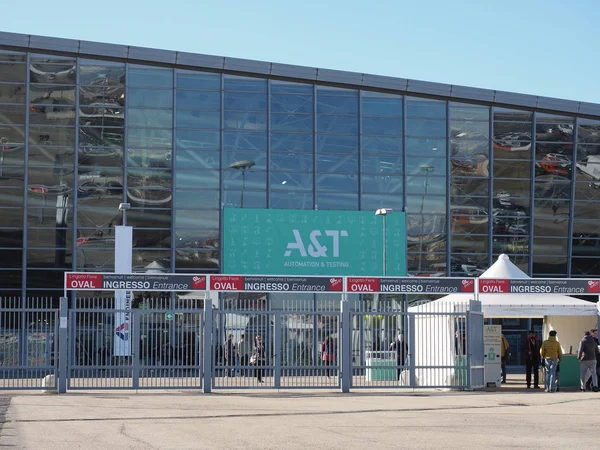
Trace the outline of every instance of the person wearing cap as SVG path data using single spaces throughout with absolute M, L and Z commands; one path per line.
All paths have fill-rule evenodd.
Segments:
M 540 347 L 541 343 L 536 335 L 534 330 L 529 330 L 529 334 L 523 345 L 523 354 L 525 355 L 526 369 L 526 378 L 527 388 L 531 389 L 531 373 L 533 370 L 534 378 L 534 388 L 539 390 L 539 376 L 540 354 Z
M 592 380 L 592 389 L 594 392 L 598 392 L 598 379 L 596 371 L 596 364 L 598 352 L 598 346 L 594 338 L 588 330 L 580 342 L 578 350 L 578 358 L 580 366 L 580 390 L 585 391 L 588 378 L 591 376 Z
M 544 359 L 545 381 L 545 392 L 555 392 L 556 386 L 556 370 L 562 359 L 562 348 L 556 337 L 557 333 L 555 330 L 549 332 L 549 338 L 544 341 L 540 349 L 540 356 Z

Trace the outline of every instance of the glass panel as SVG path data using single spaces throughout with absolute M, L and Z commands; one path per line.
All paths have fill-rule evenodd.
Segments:
M 596 121 L 587 119 L 580 119 L 578 122 L 578 132 L 577 139 L 579 143 L 593 143 L 597 144 L 600 143 L 600 121 Z
M 0 103 L 19 103 L 24 104 L 26 99 L 26 89 L 25 85 L 3 84 L 0 83 Z M 5 81 L 2 72 L 2 65 L 0 65 L 0 81 Z
M 266 111 L 267 107 L 267 97 L 263 94 L 235 92 L 224 92 L 224 107 L 225 111 L 260 111 L 258 112 Z
M 173 88 L 173 69 L 153 68 L 141 66 L 129 65 L 128 78 L 127 82 L 129 86 L 153 86 L 167 88 Z
M 22 207 L 16 208 L 6 208 L 2 207 L 0 210 L 0 227 L 17 227 L 22 228 L 23 224 L 23 211 Z
M 489 160 L 486 155 L 477 154 L 472 156 L 474 158 L 464 159 L 451 159 L 451 175 L 464 176 L 469 175 L 477 177 L 489 177 Z
M 74 135 L 75 131 L 74 128 L 54 127 L 49 127 L 33 126 L 30 126 L 30 144 L 56 145 L 57 146 L 74 146 Z
M 358 134 L 358 118 L 355 116 L 334 116 L 322 115 L 318 117 L 317 126 L 318 133 L 333 133 L 354 134 Z
M 218 228 L 219 220 L 219 211 L 210 211 L 204 210 L 200 211 L 192 210 L 177 210 L 174 212 L 175 216 L 175 224 L 176 228 L 186 228 L 211 229 Z
M 595 181 L 593 182 L 589 182 L 581 182 L 575 183 L 575 199 L 580 200 L 591 201 L 600 200 L 600 183 Z
M 286 82 L 275 80 L 271 80 L 271 94 L 288 93 L 299 93 L 308 94 L 312 95 L 313 91 L 313 84 L 296 83 Z
M 456 234 L 451 237 L 452 252 L 458 252 L 451 260 L 452 266 L 452 272 L 458 274 L 471 274 L 465 276 L 478 276 L 487 269 L 487 255 L 482 255 L 481 259 L 481 263 L 472 261 L 472 255 L 461 255 L 461 253 L 483 253 L 487 252 L 490 238 L 486 235 L 477 235 L 473 234 L 461 235 Z M 482 229 L 486 227 L 482 225 L 477 229 Z M 457 229 L 458 233 L 461 231 Z
M 411 138 L 406 138 L 406 154 L 408 155 L 428 157 L 445 157 L 446 153 L 446 139 Z
M 531 141 L 531 136 L 532 124 L 528 122 L 521 123 L 517 122 L 494 122 L 494 141 L 501 147 L 507 147 L 506 142 L 521 141 Z M 519 151 L 514 149 L 508 151 Z M 511 147 L 515 147 L 514 143 Z
M 216 131 L 191 130 L 185 129 L 178 129 L 176 132 L 176 142 L 177 150 L 196 149 L 212 149 L 219 148 L 220 144 L 220 132 Z
M 271 189 L 274 190 L 299 191 L 310 191 L 313 187 L 313 176 L 311 173 L 289 172 L 271 172 L 270 177 Z
M 447 169 L 447 162 L 445 159 L 427 158 L 420 158 L 406 157 L 406 174 L 409 175 L 429 174 L 438 175 L 446 175 Z
M 245 190 L 243 191 L 239 190 L 226 190 L 224 193 L 224 207 L 262 208 L 266 208 L 266 194 L 265 190 L 261 191 L 251 191 Z
M 379 208 L 391 208 L 397 211 L 402 211 L 403 207 L 403 197 L 401 193 L 388 195 L 383 195 L 383 193 L 372 194 L 370 193 L 364 193 L 362 196 L 362 210 L 375 210 Z
M 205 73 L 180 69 L 176 69 L 176 74 L 175 72 L 177 87 L 179 89 L 197 89 L 220 90 L 221 78 L 219 74 Z
M 390 94 L 385 94 L 367 91 L 363 91 L 361 100 L 362 102 L 361 111 L 363 116 L 375 116 L 398 117 L 403 117 L 403 101 L 402 96 L 398 96 Z
M 51 166 L 56 168 L 61 167 L 73 167 L 74 159 L 74 150 L 70 148 L 50 147 L 36 146 L 29 146 L 29 161 L 30 165 L 41 166 Z
M 15 188 L 0 187 L 0 204 L 4 207 L 22 207 L 24 203 L 24 191 L 23 187 Z M 3 245 L 0 239 L 0 247 L 4 246 Z
M 57 228 L 53 229 L 49 228 L 29 228 L 27 233 L 28 245 L 29 248 L 63 248 L 72 249 L 73 239 L 72 229 L 62 228 Z
M 533 265 L 533 272 L 534 276 L 544 274 L 556 277 L 564 277 L 567 273 L 567 257 L 555 256 L 548 257 L 540 256 L 534 252 L 536 247 L 534 244 Z
M 556 154 L 563 155 L 571 160 L 573 153 L 573 144 L 560 144 L 536 143 L 536 159 L 541 159 L 545 156 L 549 154 Z M 578 152 L 581 152 L 583 145 L 578 146 Z
M 140 107 L 163 108 L 173 108 L 173 90 L 146 89 L 134 88 L 129 87 L 127 93 L 127 103 L 128 107 Z
M 432 194 L 445 194 L 447 190 L 446 185 L 446 178 L 444 177 L 429 176 L 429 177 L 411 176 L 407 177 L 406 188 L 407 192 L 411 194 L 421 194 L 425 195 Z
M 536 237 L 545 236 L 553 236 L 564 237 L 569 235 L 568 229 L 569 225 L 568 213 L 563 216 L 558 216 L 557 218 L 551 219 L 535 218 L 534 223 L 534 234 Z M 560 252 L 551 254 L 561 254 Z
M 267 137 L 265 133 L 250 133 L 224 132 L 224 150 L 266 150 L 267 146 Z
M 291 94 L 281 95 L 283 94 L 271 94 L 271 113 L 279 113 L 300 114 L 304 113 L 313 114 L 313 98 L 312 94 L 307 95 Z
M 125 88 L 122 86 L 103 86 L 99 87 L 81 86 L 79 90 L 80 94 L 80 105 L 99 106 L 106 108 L 114 108 L 123 107 L 125 104 Z M 83 113 L 90 114 L 90 108 L 81 108 Z
M 105 157 L 111 154 L 117 153 L 122 154 L 119 150 L 123 148 L 123 130 L 115 128 L 102 128 L 80 127 L 79 130 L 79 142 L 80 152 L 84 152 L 86 155 L 91 156 L 95 155 Z M 98 147 L 106 147 L 103 149 L 98 149 Z
M 390 155 L 364 155 L 361 161 L 362 169 L 361 167 L 361 172 L 366 173 L 383 173 L 390 174 L 388 173 L 402 174 L 402 169 L 403 159 L 401 155 L 394 156 Z
M 178 249 L 176 252 L 176 257 L 175 264 L 178 269 L 187 268 L 211 269 L 218 270 L 219 268 L 219 264 L 220 252 L 217 250 L 208 250 L 186 249 Z
M 319 115 L 326 114 L 357 115 L 358 111 L 358 99 L 356 91 L 350 92 L 350 96 L 340 96 L 322 95 L 320 88 L 317 97 L 317 112 Z
M 267 117 L 267 113 L 247 112 L 225 112 L 224 119 L 224 128 L 231 130 L 241 130 L 262 131 L 266 131 Z
M 26 78 L 27 64 L 19 64 L 10 62 L 0 61 L 0 81 L 8 83 L 14 83 L 25 82 Z
M 312 210 L 314 206 L 313 197 L 313 192 L 295 192 L 275 191 L 271 191 L 270 196 L 270 207 L 274 209 L 289 209 Z
M 251 168 L 245 169 L 253 171 L 257 170 L 261 171 L 267 169 L 267 163 L 266 152 L 256 153 L 258 152 L 244 151 L 226 151 L 224 154 L 223 163 L 223 167 L 229 169 L 237 169 L 237 165 L 241 162 L 244 164 L 250 164 L 254 163 Z M 234 168 L 230 166 L 234 164 Z
M 519 160 L 511 160 L 495 159 L 493 163 L 494 165 L 494 178 L 524 178 L 526 179 L 531 178 L 531 161 Z
M 450 276 L 458 276 L 477 277 L 489 267 L 487 253 L 481 254 L 458 254 L 450 256 L 451 264 L 451 272 Z M 481 236 L 474 236 L 472 241 L 473 245 L 468 245 L 469 236 L 453 236 L 452 239 L 453 252 L 454 250 L 454 239 L 458 240 L 458 248 L 469 247 L 473 247 L 484 248 L 483 252 L 487 251 L 487 245 L 484 244 L 487 242 L 487 237 Z
M 218 169 L 220 166 L 220 153 L 216 151 L 181 150 L 176 152 L 176 166 L 180 169 Z
M 128 130 L 128 145 L 132 147 L 161 148 L 168 149 L 172 147 L 172 129 L 152 129 L 132 128 Z
M 362 191 L 366 193 L 394 193 L 401 194 L 403 190 L 403 178 L 400 176 L 372 175 L 361 175 L 362 183 Z
M 171 210 L 160 210 L 138 209 L 132 209 L 128 214 L 128 224 L 129 224 L 135 227 L 146 228 L 156 228 L 170 229 L 171 225 Z
M 128 113 L 128 125 L 138 127 L 149 127 L 172 128 L 173 124 L 173 114 L 172 110 L 146 109 L 139 109 L 129 108 Z
M 450 122 L 450 133 L 452 138 L 463 140 L 466 139 L 472 139 L 485 140 L 489 139 L 489 122 L 475 122 L 467 120 L 465 121 L 454 120 Z
M 536 162 L 535 169 L 536 179 L 542 176 L 552 176 L 570 179 L 572 176 L 572 165 L 570 156 L 568 156 L 552 153 L 548 153 L 542 157 L 539 161 Z
M 446 102 L 434 100 L 414 98 L 406 98 L 407 106 L 407 117 L 414 117 L 427 118 L 446 119 Z
M 362 130 L 363 134 L 372 135 L 402 136 L 402 118 L 371 117 L 363 117 L 362 124 Z
M 574 128 L 573 124 L 557 123 L 544 123 L 536 122 L 536 140 L 539 142 L 573 142 L 573 132 Z
M 106 86 L 110 86 L 125 85 L 125 64 L 116 62 L 89 60 L 80 59 L 79 83 L 83 85 Z
M 358 136 L 348 136 L 326 135 L 317 135 L 317 152 L 354 153 L 358 153 Z
M 486 106 L 481 106 L 451 102 L 450 105 L 450 119 L 453 120 L 478 121 L 488 121 L 490 114 L 490 108 Z
M 65 250 L 28 249 L 27 252 L 27 268 L 70 268 L 72 264 L 72 260 L 71 259 L 72 253 Z M 62 278 L 62 273 L 57 272 L 53 272 L 53 275 Z M 59 285 L 63 284 L 62 280 L 56 280 L 52 285 L 58 284 Z M 30 282 L 33 280 L 28 279 L 28 286 L 33 287 Z M 27 272 L 30 274 L 34 274 L 34 272 Z M 39 287 L 48 287 L 46 286 L 36 286 Z
M 176 208 L 195 209 L 218 209 L 219 205 L 219 190 L 184 190 L 178 189 L 176 192 Z
M 271 125 L 272 130 L 277 131 L 288 131 L 311 132 L 313 131 L 313 115 L 289 114 L 272 114 L 271 117 L 272 122 Z
M 176 95 L 177 109 L 192 109 L 215 110 L 219 110 L 221 101 L 220 96 L 220 92 L 194 91 L 186 91 L 178 90 Z
M 572 276 L 585 276 L 587 277 L 592 276 L 596 276 L 600 275 L 600 257 L 591 257 L 589 258 L 573 258 L 571 268 L 572 272 Z
M 242 176 L 242 172 L 234 169 L 223 170 L 223 175 L 224 185 L 226 189 L 234 190 L 242 189 L 242 183 L 244 185 L 244 189 L 261 190 L 265 190 L 266 186 L 266 172 L 260 171 L 245 171 L 245 182 L 243 183 Z
M 494 121 L 503 121 L 526 122 L 531 122 L 533 118 L 533 112 L 531 111 L 516 110 L 512 109 L 493 107 L 493 117 Z
M 34 106 L 32 105 L 30 109 L 30 123 L 38 125 L 63 126 L 73 126 L 75 123 L 75 112 L 73 106 Z
M 558 199 L 570 199 L 571 193 L 571 185 L 570 181 L 564 178 L 551 175 L 537 176 L 535 182 L 535 198 Z
M 358 177 L 354 174 L 331 174 L 327 175 L 319 175 L 317 178 L 317 189 L 320 191 L 330 191 L 353 192 L 358 192 Z M 319 209 L 323 208 L 319 205 Z
M 271 152 L 270 170 L 308 171 L 313 171 L 313 158 L 312 154 L 291 153 L 279 153 Z
M 178 229 L 176 232 L 176 248 L 214 248 L 219 246 L 219 233 L 218 228 L 213 229 L 205 228 L 195 228 L 191 229 Z
M 341 194 L 321 193 L 317 193 L 317 204 L 319 209 L 326 210 L 349 210 L 354 211 L 358 209 L 358 195 L 354 194 Z
M 362 148 L 363 154 L 375 153 L 386 154 L 390 154 L 394 155 L 401 154 L 402 150 L 402 138 L 367 137 L 363 135 L 362 140 Z
M 181 110 L 177 110 L 176 117 L 176 127 L 197 128 L 205 128 L 220 129 L 220 112 L 218 111 Z
M 32 58 L 29 66 L 30 70 L 30 82 L 35 83 L 71 84 L 75 84 L 76 72 L 76 67 L 75 60 L 64 60 L 54 59 L 50 57 L 37 57 Z
M 488 196 L 489 187 L 488 180 L 484 178 L 460 177 L 452 177 L 451 182 L 451 191 L 453 196 Z
M 24 105 L 0 105 L 0 123 L 11 124 L 19 124 L 24 125 L 25 121 L 26 109 Z
M 446 210 L 446 201 L 445 197 L 439 196 L 422 196 L 424 195 L 417 196 L 409 195 L 407 198 L 407 212 L 412 213 L 421 213 L 424 211 L 437 214 L 445 214 Z
M 421 136 L 442 137 L 446 137 L 446 122 L 439 120 L 410 119 L 409 119 L 406 119 L 406 134 L 409 136 Z
M 239 91 L 260 92 L 267 93 L 267 83 L 266 79 L 257 78 L 245 77 L 230 75 L 224 75 L 224 90 Z
M 271 135 L 271 147 L 272 151 L 308 152 L 313 152 L 313 134 L 295 134 L 273 133 Z M 266 145 L 261 148 L 266 148 Z
M 77 248 L 77 256 L 76 258 L 78 270 L 95 271 L 112 271 L 114 268 L 114 241 L 111 249 L 109 245 L 106 249 L 88 249 L 85 245 Z
M 354 174 L 358 172 L 358 155 L 334 154 L 322 153 L 317 155 L 317 171 L 321 173 L 339 172 L 350 173 Z
M 39 104 L 54 105 L 58 104 L 67 105 L 75 105 L 75 86 L 38 85 L 32 84 L 30 86 L 30 102 L 33 104 Z
M 595 239 L 600 238 L 600 230 L 598 230 L 597 224 L 595 220 L 584 220 L 577 218 L 574 222 L 573 239 L 573 245 L 591 245 L 596 246 L 596 242 L 592 243 L 591 244 L 590 239 Z
M 148 149 L 144 150 L 138 149 L 128 149 L 127 154 L 129 167 L 166 168 L 170 168 L 172 164 L 172 154 L 170 149 Z

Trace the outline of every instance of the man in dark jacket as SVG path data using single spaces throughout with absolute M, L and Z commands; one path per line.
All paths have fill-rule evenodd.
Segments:
M 236 356 L 236 346 L 233 340 L 233 334 L 229 334 L 224 348 L 225 354 L 225 363 L 227 367 L 226 372 L 229 377 L 234 377 L 234 370 L 236 362 L 235 360 Z
M 597 356 L 596 368 L 596 372 L 598 377 L 599 383 L 599 390 L 600 388 L 600 351 Z M 598 337 L 598 329 L 593 329 L 591 330 L 590 331 L 590 335 L 595 339 L 597 347 L 600 343 Z M 592 390 L 592 377 L 590 377 L 587 382 L 586 385 L 586 390 Z
M 400 380 L 401 374 L 404 369 L 403 365 L 404 366 L 406 362 L 406 357 L 408 354 L 408 347 L 403 334 L 399 333 L 397 337 L 390 345 L 389 349 L 396 352 L 397 368 L 397 379 Z
M 541 344 L 540 341 L 533 330 L 530 330 L 528 336 L 523 345 L 523 353 L 525 357 L 526 367 L 526 377 L 527 389 L 531 388 L 531 376 L 532 370 L 534 375 L 534 388 L 539 390 L 539 376 L 540 354 L 540 348 Z
M 592 337 L 590 332 L 586 332 L 580 343 L 578 351 L 578 357 L 580 364 L 580 390 L 585 392 L 586 383 L 589 376 L 591 375 L 592 381 L 592 389 L 594 392 L 598 392 L 598 379 L 596 369 L 597 356 L 599 351 L 598 346 L 594 337 Z

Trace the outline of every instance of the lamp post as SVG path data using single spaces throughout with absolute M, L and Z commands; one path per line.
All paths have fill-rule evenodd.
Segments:
M 424 202 L 427 192 L 429 184 L 429 174 L 433 171 L 434 167 L 428 164 L 422 164 L 418 167 L 427 174 L 424 185 L 424 193 L 422 197 L 420 212 L 421 226 L 421 233 L 419 243 L 418 271 L 420 273 L 422 269 L 422 257 L 423 247 L 424 225 L 424 220 L 423 216 Z
M 245 185 L 245 171 L 249 169 L 254 166 L 255 166 L 255 162 L 251 160 L 240 160 L 231 164 L 228 168 L 238 170 L 240 170 L 242 174 L 242 187 L 240 197 L 240 208 L 243 208 L 243 200 Z
M 376 210 L 375 214 L 383 217 L 383 276 L 387 276 L 387 237 L 386 218 L 388 214 L 392 214 L 393 210 L 390 208 L 381 208 Z

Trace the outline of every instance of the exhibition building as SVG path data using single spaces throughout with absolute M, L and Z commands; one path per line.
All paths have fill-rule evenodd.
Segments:
M 64 271 L 114 272 L 115 227 L 124 220 L 118 204 L 130 203 L 127 219 L 133 230 L 133 272 L 218 273 L 239 256 L 227 252 L 223 232 L 227 209 L 259 210 L 328 211 L 340 218 L 347 212 L 370 212 L 383 208 L 406 215 L 405 231 L 386 240 L 405 239 L 406 259 L 401 271 L 418 276 L 478 276 L 504 252 L 525 273 L 534 277 L 600 277 L 600 105 L 589 103 L 391 77 L 137 47 L 0 32 L 0 297 L 61 296 Z

